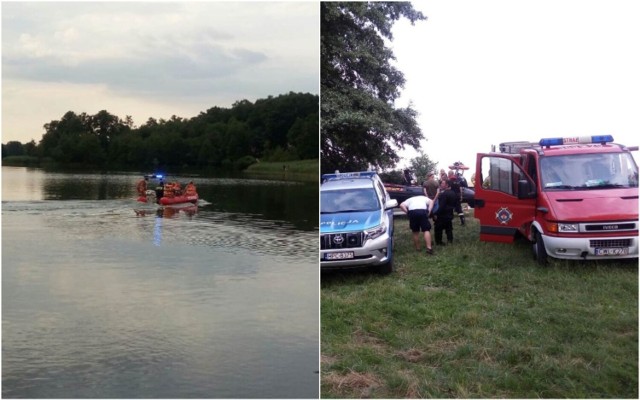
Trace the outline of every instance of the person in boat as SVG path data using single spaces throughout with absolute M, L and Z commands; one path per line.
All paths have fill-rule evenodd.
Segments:
M 137 192 L 140 197 L 146 197 L 146 193 L 147 187 L 148 177 L 143 175 L 143 179 L 142 179 L 137 183 L 136 188 Z
M 156 197 L 156 201 L 159 205 L 160 203 L 160 199 L 163 197 L 164 193 L 164 182 L 162 178 L 161 178 L 159 182 L 157 187 L 155 189 Z
M 416 184 L 416 180 L 415 175 L 410 169 L 404 169 L 403 174 L 404 185 L 408 186 L 412 186 Z
M 194 195 L 198 192 L 196 192 L 196 188 L 192 180 L 186 185 L 185 190 L 185 194 L 188 196 Z
M 181 184 L 177 181 L 176 180 L 173 184 L 173 191 L 175 196 L 179 196 L 182 195 L 182 189 Z
M 170 182 L 168 182 L 164 184 L 163 197 L 171 198 L 174 197 L 175 192 L 174 189 L 174 184 Z

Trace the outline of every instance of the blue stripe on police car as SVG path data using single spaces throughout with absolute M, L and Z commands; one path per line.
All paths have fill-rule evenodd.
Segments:
M 321 214 L 320 229 L 322 234 L 350 231 L 359 231 L 371 228 L 381 224 L 382 213 L 379 211 L 365 211 L 361 212 L 354 212 L 334 214 Z

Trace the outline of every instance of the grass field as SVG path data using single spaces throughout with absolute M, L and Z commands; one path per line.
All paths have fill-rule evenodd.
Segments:
M 7 166 L 16 166 L 20 167 L 25 166 L 37 166 L 39 161 L 37 157 L 25 156 L 8 156 L 2 159 L 2 165 Z
M 395 220 L 395 272 L 386 276 L 364 271 L 356 272 L 323 273 L 321 279 L 321 397 L 326 398 L 534 398 L 638 398 L 638 261 L 567 262 L 554 260 L 546 267 L 539 267 L 533 260 L 529 243 L 501 244 L 480 242 L 478 222 L 469 216 L 465 227 L 454 222 L 455 245 L 434 248 L 437 254 L 430 256 L 413 248 L 406 218 L 400 217 Z
M 319 162 L 316 158 L 315 160 L 306 160 L 286 162 L 261 162 L 251 165 L 245 172 L 246 174 L 256 176 L 264 176 L 282 179 L 286 179 L 315 182 L 319 182 Z

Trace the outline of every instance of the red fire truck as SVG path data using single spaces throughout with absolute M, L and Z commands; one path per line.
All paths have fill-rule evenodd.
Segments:
M 607 258 L 638 258 L 638 168 L 630 151 L 639 149 L 614 143 L 611 135 L 542 139 L 539 143 L 523 142 L 500 143 L 499 152 L 477 154 L 476 166 L 474 215 L 481 223 L 480 240 L 511 243 L 519 234 L 532 242 L 533 257 L 541 264 L 546 264 L 548 257 L 563 259 L 588 260 Z

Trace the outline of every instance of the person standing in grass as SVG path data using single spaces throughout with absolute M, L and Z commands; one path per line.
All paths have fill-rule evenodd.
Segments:
M 420 231 L 422 231 L 426 247 L 427 254 L 433 254 L 430 231 L 431 227 L 429 219 L 429 210 L 431 209 L 433 202 L 426 196 L 419 195 L 411 197 L 400 204 L 400 208 L 408 215 L 409 221 L 409 226 L 413 234 L 413 239 L 414 245 L 417 251 L 420 251 Z
M 447 173 L 444 169 L 440 169 L 439 176 L 439 181 L 441 181 L 448 178 L 448 174 Z
M 461 225 L 465 225 L 465 220 L 464 215 L 461 204 L 462 196 L 462 184 L 460 179 L 453 170 L 449 170 L 448 175 L 451 190 L 456 194 L 458 200 L 456 204 L 455 210 L 460 218 Z
M 440 187 L 437 192 L 436 199 L 438 202 L 438 208 L 433 215 L 434 221 L 434 227 L 435 243 L 438 245 L 444 245 L 443 238 L 443 230 L 445 231 L 448 244 L 453 244 L 453 228 L 452 223 L 453 217 L 453 213 L 457 203 L 457 197 L 453 190 L 452 190 L 448 179 L 444 179 L 440 181 Z
M 423 186 L 424 192 L 427 197 L 433 201 L 437 192 L 439 186 L 438 182 L 435 178 L 435 173 L 434 171 L 430 171 L 427 175 L 427 180 L 424 182 Z

